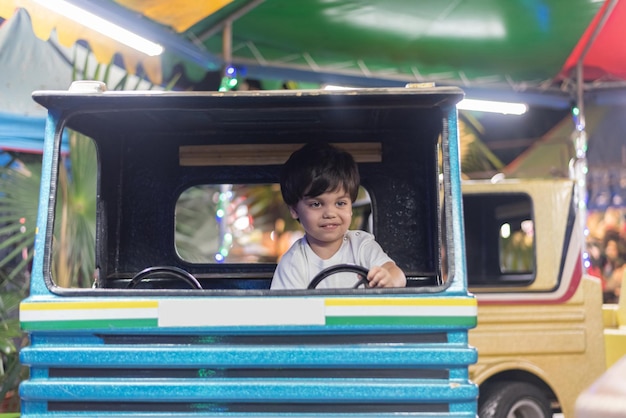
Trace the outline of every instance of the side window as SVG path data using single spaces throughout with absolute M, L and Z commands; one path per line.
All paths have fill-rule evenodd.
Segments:
M 175 217 L 175 245 L 177 253 L 182 260 L 193 263 L 276 263 L 280 257 L 303 233 L 299 223 L 292 218 L 287 207 L 283 201 L 278 184 L 219 184 L 215 185 L 199 185 L 188 188 L 181 194 L 176 204 Z M 352 229 L 367 229 L 371 207 L 369 196 L 361 186 L 358 198 L 353 207 Z
M 469 285 L 496 286 L 526 285 L 532 282 L 535 276 L 535 249 L 532 201 L 527 194 L 468 194 L 463 196 L 464 204 L 465 232 Z
M 97 194 L 98 185 L 97 180 L 98 155 L 93 140 L 86 136 L 70 130 L 67 134 L 71 145 L 71 154 L 65 153 L 61 155 L 58 170 L 58 181 L 55 200 L 55 214 L 52 243 L 47 250 L 51 252 L 50 276 L 56 285 L 63 288 L 91 288 L 96 274 L 95 262 L 96 244 Z

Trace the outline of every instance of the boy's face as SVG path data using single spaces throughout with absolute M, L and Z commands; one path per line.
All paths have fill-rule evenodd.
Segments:
M 352 214 L 352 202 L 350 197 L 345 190 L 342 188 L 338 190 L 327 192 L 315 197 L 303 197 L 296 205 L 289 208 L 293 218 L 299 220 L 307 235 L 307 239 L 310 245 L 315 249 L 316 247 L 333 248 L 335 251 L 339 249 L 344 236 L 350 226 Z

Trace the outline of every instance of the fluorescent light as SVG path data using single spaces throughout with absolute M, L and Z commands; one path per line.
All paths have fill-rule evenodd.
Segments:
M 164 50 L 162 46 L 156 43 L 150 41 L 130 31 L 108 21 L 98 16 L 84 10 L 64 0 L 33 0 L 38 4 L 51 10 L 97 32 L 150 56 L 156 56 L 161 54 Z
M 323 88 L 325 90 L 329 90 L 333 91 L 340 90 L 351 90 L 355 88 L 351 87 L 337 85 L 324 85 Z
M 497 113 L 519 115 L 526 113 L 528 109 L 527 105 L 523 103 L 500 102 L 494 101 L 490 101 L 469 99 L 465 99 L 457 104 L 457 109 L 462 110 L 468 110 Z
M 528 109 L 528 105 L 521 103 L 491 101 L 472 99 L 465 99 L 457 104 L 457 109 L 462 110 L 468 110 L 516 115 L 520 115 L 526 113 Z M 322 89 L 329 90 L 349 90 L 355 88 L 338 85 L 325 85 Z

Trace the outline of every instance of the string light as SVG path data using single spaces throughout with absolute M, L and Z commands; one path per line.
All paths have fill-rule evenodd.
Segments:
M 228 221 L 228 210 L 233 194 L 230 185 L 221 185 L 217 201 L 216 216 L 216 220 L 218 227 L 219 234 L 218 237 L 218 249 L 214 257 L 217 263 L 222 263 L 225 261 L 229 254 L 230 249 L 232 245 L 232 235 Z
M 232 90 L 237 87 L 238 83 L 238 72 L 236 68 L 232 66 L 227 66 L 224 71 L 224 75 L 221 80 L 220 86 L 218 90 L 221 91 L 228 91 Z

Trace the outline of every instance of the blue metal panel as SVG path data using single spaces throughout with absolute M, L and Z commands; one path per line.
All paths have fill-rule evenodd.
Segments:
M 289 366 L 308 367 L 345 367 L 364 366 L 363 356 L 376 356 L 376 363 L 367 366 L 379 368 L 393 366 L 411 367 L 446 366 L 462 366 L 475 361 L 475 351 L 460 346 L 442 350 L 441 346 L 429 345 L 418 347 L 405 347 L 401 349 L 390 347 L 356 347 L 349 350 L 345 347 L 229 347 L 162 347 L 148 346 L 127 348 L 123 347 L 57 346 L 52 345 L 39 349 L 25 348 L 21 357 L 22 363 L 62 367 L 71 367 L 79 363 L 83 367 L 97 367 L 106 364 L 109 368 L 152 367 L 161 367 L 165 364 L 169 367 L 205 367 L 208 363 L 213 367 L 285 367 Z

